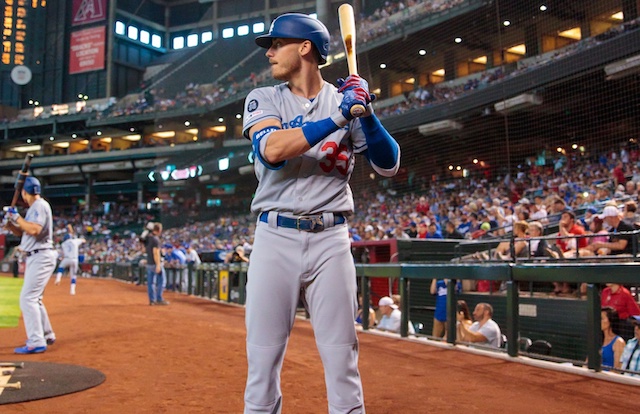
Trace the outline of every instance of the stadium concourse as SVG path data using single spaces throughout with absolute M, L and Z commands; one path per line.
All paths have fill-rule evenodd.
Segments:
M 82 283 L 82 295 L 69 296 L 66 288 L 49 284 L 45 300 L 59 339 L 45 353 L 16 359 L 12 346 L 23 340 L 23 327 L 3 328 L 0 346 L 0 361 L 52 362 L 89 367 L 106 374 L 106 382 L 88 390 L 55 398 L 3 405 L 1 411 L 6 414 L 41 412 L 53 414 L 82 413 L 108 414 L 133 413 L 237 413 L 243 410 L 242 396 L 246 374 L 244 308 L 168 292 L 171 307 L 148 307 L 145 298 L 145 287 L 107 279 L 89 279 Z M 404 413 L 491 412 L 518 413 L 542 412 L 549 413 L 597 413 L 606 412 L 631 413 L 637 411 L 637 387 L 618 384 L 454 350 L 449 347 L 427 346 L 420 340 L 403 340 L 396 337 L 360 333 L 360 365 L 368 414 Z M 289 345 L 282 376 L 283 413 L 326 413 L 324 380 L 310 322 L 297 319 Z

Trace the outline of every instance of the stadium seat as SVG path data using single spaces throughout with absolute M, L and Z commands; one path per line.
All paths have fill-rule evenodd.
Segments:
M 536 340 L 528 347 L 526 351 L 530 353 L 542 355 L 551 355 L 552 345 L 548 341 L 544 340 Z
M 532 340 L 530 338 L 526 337 L 520 337 L 518 340 L 519 350 L 522 351 L 527 352 L 527 351 L 532 344 Z

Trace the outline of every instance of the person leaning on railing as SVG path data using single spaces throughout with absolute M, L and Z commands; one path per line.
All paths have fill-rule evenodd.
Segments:
M 609 205 L 605 207 L 602 214 L 598 216 L 601 219 L 610 227 L 609 233 L 614 233 L 609 236 L 609 240 L 605 242 L 595 242 L 585 247 L 585 249 L 596 253 L 600 255 L 619 254 L 633 254 L 633 246 L 632 239 L 635 235 L 631 234 L 635 229 L 621 219 L 620 213 L 617 207 Z

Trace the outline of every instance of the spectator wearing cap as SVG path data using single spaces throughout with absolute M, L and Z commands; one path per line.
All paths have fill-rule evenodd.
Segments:
M 630 371 L 634 371 L 634 373 L 624 373 L 624 375 L 628 375 L 640 378 L 640 316 L 632 316 L 629 320 L 629 322 L 633 327 L 634 336 L 627 342 L 622 354 L 621 361 L 621 369 Z
M 599 254 L 629 254 L 633 253 L 633 245 L 632 240 L 634 236 L 631 234 L 623 234 L 635 231 L 633 227 L 622 221 L 621 215 L 617 207 L 609 205 L 604 208 L 603 213 L 598 216 L 610 228 L 609 233 L 614 233 L 609 236 L 608 242 L 594 242 L 585 248 Z
M 426 239 L 428 234 L 428 224 L 426 220 L 423 220 L 419 223 L 418 228 L 418 233 L 416 237 L 416 238 L 421 239 Z
M 371 225 L 366 225 L 364 231 L 364 236 L 362 237 L 363 241 L 365 241 L 376 240 L 375 233 L 376 233 L 376 229 Z
M 417 228 L 417 224 L 415 221 L 411 221 L 409 225 L 409 227 L 406 231 L 410 238 L 417 238 L 418 231 Z
M 378 303 L 378 310 L 382 316 L 375 328 L 379 330 L 396 333 L 400 333 L 401 321 L 401 312 L 398 307 L 394 302 L 392 298 L 388 296 L 383 296 Z M 415 330 L 410 322 L 408 325 L 408 330 L 409 334 L 415 334 Z

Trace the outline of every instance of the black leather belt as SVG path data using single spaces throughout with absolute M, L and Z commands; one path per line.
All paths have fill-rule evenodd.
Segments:
M 42 248 L 40 249 L 36 249 L 29 252 L 26 252 L 26 256 L 29 257 L 38 253 L 42 251 L 51 250 L 53 250 L 53 248 Z
M 277 218 L 277 226 L 287 228 L 310 232 L 318 232 L 324 230 L 325 228 L 324 220 L 322 215 L 304 216 L 300 216 L 295 218 L 283 216 L 279 214 Z M 334 225 L 339 225 L 346 222 L 344 215 L 337 213 L 333 213 L 334 217 Z M 260 222 L 268 223 L 268 212 L 262 212 L 259 216 Z

